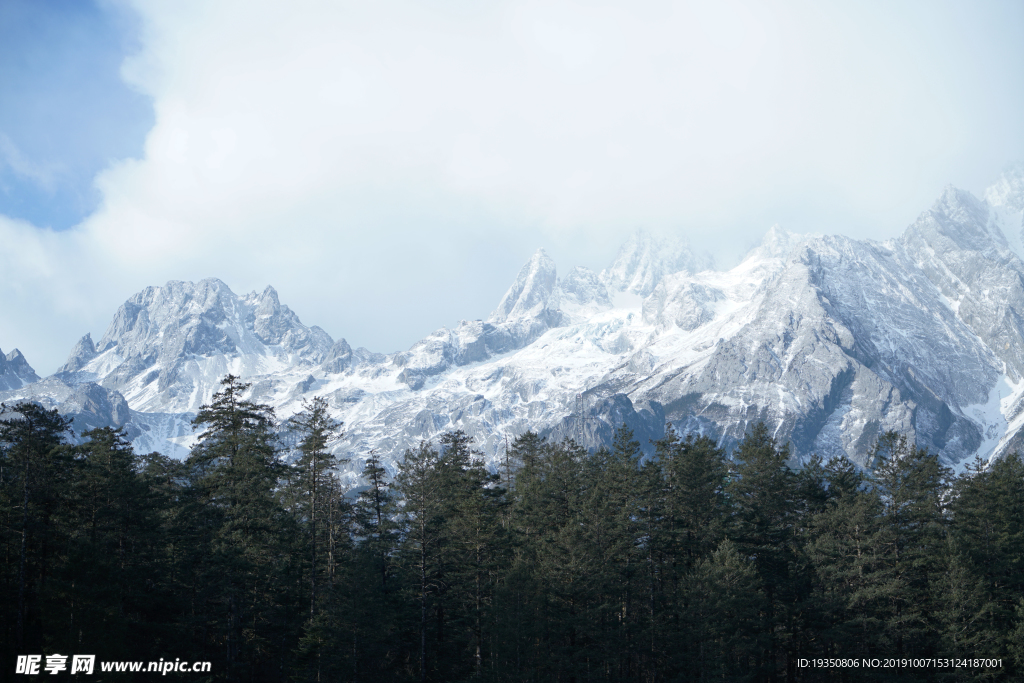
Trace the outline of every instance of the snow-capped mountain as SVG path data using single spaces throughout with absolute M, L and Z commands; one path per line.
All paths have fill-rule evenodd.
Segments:
M 832 236 L 793 235 L 775 226 L 735 269 L 719 272 L 687 247 L 636 234 L 601 274 L 577 266 L 562 277 L 543 249 L 532 256 L 489 318 L 438 330 L 403 352 L 385 355 L 355 348 L 299 321 L 272 289 L 239 297 L 217 279 L 147 288 L 123 304 L 98 345 L 86 334 L 54 377 L 9 383 L 0 400 L 31 397 L 76 416 L 76 425 L 123 425 L 139 450 L 183 455 L 194 438 L 189 422 L 228 371 L 251 383 L 251 398 L 271 404 L 282 418 L 300 410 L 303 399 L 325 395 L 348 432 L 333 448 L 350 457 L 356 473 L 372 448 L 393 462 L 403 450 L 450 429 L 463 428 L 490 459 L 500 458 L 506 441 L 531 428 L 557 439 L 581 432 L 588 447 L 609 441 L 614 428 L 626 422 L 643 442 L 661 435 L 668 421 L 678 430 L 706 433 L 728 447 L 741 438 L 750 423 L 764 420 L 800 460 L 813 453 L 846 456 L 863 463 L 866 451 L 883 430 L 898 429 L 954 465 L 1024 447 L 1024 168 L 1008 171 L 981 199 L 951 187 L 897 239 L 882 243 Z M 583 396 L 584 414 L 577 415 L 577 394 Z
M 333 340 L 320 327 L 305 327 L 288 307 L 280 305 L 276 291 L 270 286 L 261 293 L 238 297 L 220 280 L 208 279 L 195 284 L 172 281 L 161 287 L 149 287 L 129 299 L 119 308 L 101 341 L 94 345 L 88 334 L 79 341 L 65 364 L 56 375 L 72 383 L 97 382 L 123 394 L 136 411 L 188 412 L 198 409 L 208 398 L 217 378 L 229 372 L 244 376 L 275 375 L 297 366 L 314 365 L 326 360 L 333 350 Z

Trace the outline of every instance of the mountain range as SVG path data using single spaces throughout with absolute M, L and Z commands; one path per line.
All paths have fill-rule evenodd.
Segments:
M 85 334 L 56 373 L 41 380 L 18 350 L 0 356 L 0 401 L 34 400 L 72 416 L 77 433 L 103 424 L 124 428 L 137 450 L 183 457 L 196 437 L 190 422 L 229 371 L 249 382 L 249 398 L 272 405 L 282 419 L 300 410 L 304 400 L 324 395 L 347 431 L 331 448 L 348 458 L 352 482 L 373 449 L 391 470 L 404 450 L 453 429 L 464 429 L 491 463 L 499 461 L 509 440 L 530 428 L 554 440 L 572 436 L 591 448 L 610 441 L 614 429 L 625 422 L 646 446 L 671 424 L 677 431 L 705 433 L 730 449 L 753 423 L 763 420 L 799 463 L 815 452 L 827 458 L 843 455 L 863 465 L 873 440 L 886 430 L 898 430 L 958 469 L 977 455 L 989 459 L 1024 445 L 1024 166 L 1009 170 L 980 198 L 951 186 L 896 239 L 880 242 L 831 235 L 795 235 L 775 226 L 737 266 L 723 271 L 686 244 L 636 232 L 601 273 L 577 266 L 562 275 L 543 249 L 531 256 L 489 318 L 437 330 L 403 352 L 384 354 L 358 348 L 300 321 L 271 288 L 239 296 L 218 279 L 150 286 L 123 303 L 98 343 Z

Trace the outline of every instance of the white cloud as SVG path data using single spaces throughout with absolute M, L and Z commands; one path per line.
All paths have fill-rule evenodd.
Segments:
M 779 220 L 792 229 L 894 235 L 949 181 L 977 190 L 1024 149 L 1024 133 L 1013 119 L 1023 101 L 1019 5 L 990 5 L 986 15 L 939 4 L 830 6 L 797 2 L 498 3 L 140 2 L 131 3 L 143 19 L 142 51 L 123 66 L 124 78 L 153 98 L 156 120 L 142 159 L 117 162 L 97 178 L 103 206 L 74 230 L 59 235 L 1 220 L 5 297 L 20 291 L 18 303 L 2 312 L 4 329 L 18 329 L 31 363 L 51 371 L 83 331 L 100 332 L 116 306 L 139 287 L 168 280 L 219 276 L 238 291 L 274 284 L 305 322 L 383 351 L 405 346 L 437 325 L 487 314 L 530 251 L 546 245 L 566 270 L 575 260 L 600 268 L 623 234 L 637 227 L 688 232 L 691 239 L 729 251 Z

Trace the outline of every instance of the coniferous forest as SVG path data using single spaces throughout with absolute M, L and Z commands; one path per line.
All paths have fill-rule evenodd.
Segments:
M 369 453 L 359 493 L 343 491 L 335 474 L 343 465 L 327 448 L 342 432 L 324 399 L 313 399 L 298 416 L 278 423 L 269 407 L 244 400 L 246 385 L 230 375 L 194 421 L 200 439 L 185 462 L 134 451 L 121 432 L 96 429 L 73 441 L 68 420 L 33 403 L 5 407 L 0 418 L 0 502 L 3 680 L 29 680 L 14 673 L 17 654 L 89 653 L 101 660 L 210 660 L 210 674 L 169 674 L 194 681 L 703 681 L 1020 680 L 1024 672 L 1024 463 L 1016 454 L 956 477 L 931 454 L 893 433 L 884 434 L 869 452 L 871 468 L 814 458 L 800 470 L 788 467 L 789 452 L 764 425 L 753 426 L 732 454 L 705 437 L 668 432 L 647 459 L 627 428 L 620 429 L 611 448 L 589 453 L 573 442 L 549 443 L 529 431 L 511 443 L 496 473 L 483 467 L 468 436 L 458 430 L 401 455 L 394 477 Z M 98 674 L 96 680 L 152 680 L 153 674 Z M 970 658 L 967 666 L 921 665 Z M 974 659 L 998 659 L 998 666 L 976 666 Z

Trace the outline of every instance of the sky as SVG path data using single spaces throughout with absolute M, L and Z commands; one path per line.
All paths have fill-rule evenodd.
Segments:
M 545 247 L 563 273 L 576 264 L 600 270 L 637 228 L 688 240 L 727 268 L 775 223 L 789 230 L 881 239 L 895 237 L 951 183 L 980 195 L 1007 165 L 1024 160 L 1024 3 L 917 1 L 800 2 L 534 1 L 292 2 L 213 0 L 1 0 L 0 5 L 0 350 L 20 349 L 41 376 L 55 371 L 85 332 L 98 341 L 119 305 L 145 286 L 217 276 L 239 294 L 273 285 L 304 323 L 378 352 L 403 350 L 435 329 L 488 315 L 534 250 Z

